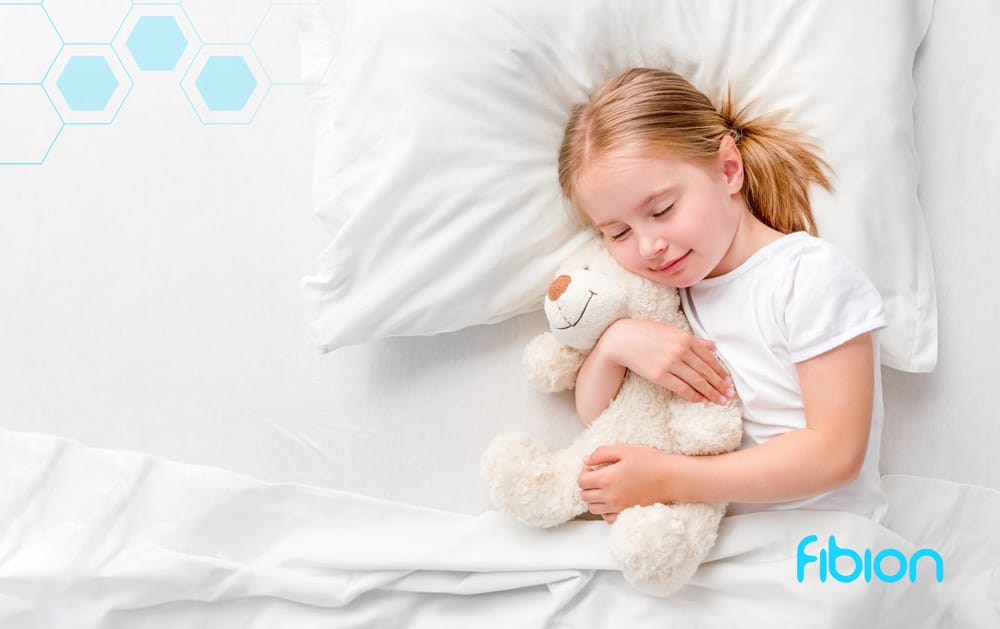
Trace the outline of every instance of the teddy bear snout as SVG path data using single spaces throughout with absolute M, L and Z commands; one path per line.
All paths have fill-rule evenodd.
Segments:
M 571 283 L 571 279 L 569 275 L 563 274 L 554 279 L 550 284 L 548 290 L 548 299 L 553 302 L 558 300 L 565 292 Z

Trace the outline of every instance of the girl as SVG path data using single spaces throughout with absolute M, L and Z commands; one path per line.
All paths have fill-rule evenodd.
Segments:
M 738 451 L 714 456 L 669 455 L 643 446 L 606 444 L 584 459 L 578 483 L 591 512 L 612 523 L 623 508 L 660 502 L 730 502 L 729 515 L 769 509 L 834 509 L 852 511 L 881 522 L 887 508 L 877 472 L 882 410 L 877 331 L 886 325 L 878 289 L 840 251 L 817 237 L 807 192 L 811 181 L 832 189 L 823 169 L 829 167 L 800 136 L 765 118 L 744 121 L 745 109 L 734 114 L 730 96 L 719 112 L 707 97 L 675 73 L 638 67 L 618 75 L 571 114 L 559 155 L 559 182 L 578 219 L 598 231 L 617 262 L 638 275 L 679 289 L 684 310 L 698 338 L 664 324 L 623 318 L 608 328 L 579 371 L 575 403 L 582 422 L 588 426 L 616 395 L 627 368 L 693 401 L 723 403 L 738 390 L 742 403 L 744 438 Z M 731 381 L 712 353 L 714 348 L 728 367 Z

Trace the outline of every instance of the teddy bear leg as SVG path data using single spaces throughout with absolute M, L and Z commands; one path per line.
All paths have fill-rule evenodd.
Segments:
M 489 485 L 491 498 L 497 508 L 510 514 L 524 524 L 541 527 L 551 527 L 561 524 L 586 511 L 588 507 L 582 500 L 576 480 L 580 470 L 579 456 L 575 460 L 564 452 L 554 453 L 550 452 L 525 435 L 511 434 L 495 438 L 484 453 L 481 463 L 481 474 Z
M 724 504 L 674 503 L 632 507 L 620 512 L 612 528 L 610 539 L 610 549 L 613 556 L 621 565 L 626 581 L 641 592 L 654 596 L 665 597 L 680 589 L 694 574 L 715 543 L 719 523 L 724 513 Z

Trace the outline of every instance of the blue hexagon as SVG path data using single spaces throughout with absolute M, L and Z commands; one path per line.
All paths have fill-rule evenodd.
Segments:
M 217 55 L 208 58 L 195 83 L 209 109 L 215 111 L 237 111 L 243 109 L 257 85 L 257 81 L 242 56 L 221 56 Z
M 140 69 L 147 71 L 166 71 L 173 70 L 187 46 L 187 41 L 174 18 L 170 16 L 147 15 L 140 17 L 127 40 L 126 44 Z
M 72 56 L 57 81 L 57 85 L 72 110 L 99 111 L 104 109 L 119 84 L 107 62 L 103 56 Z

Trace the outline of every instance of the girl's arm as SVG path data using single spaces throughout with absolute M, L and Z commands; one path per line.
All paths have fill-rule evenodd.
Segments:
M 641 376 L 672 390 L 692 402 L 712 401 L 719 404 L 725 404 L 728 396 L 736 394 L 727 373 L 712 352 L 714 342 L 697 338 L 685 331 L 662 323 L 625 318 L 614 322 L 604 333 L 581 367 L 577 377 L 575 398 L 578 416 L 584 425 L 589 426 L 619 392 L 627 368 Z
M 873 396 L 874 365 L 871 333 L 865 333 L 817 357 L 797 364 L 805 411 L 806 428 L 790 431 L 750 449 L 712 456 L 665 455 L 653 449 L 637 446 L 600 447 L 584 461 L 585 467 L 579 478 L 584 497 L 594 513 L 614 514 L 631 505 L 673 501 L 696 502 L 778 502 L 803 498 L 830 491 L 853 480 L 863 464 L 869 437 Z M 607 465 L 592 472 L 588 466 Z
M 608 350 L 608 344 L 602 336 L 579 370 L 575 387 L 575 398 L 577 414 L 581 422 L 588 427 L 608 406 L 619 391 L 625 375 L 626 369 L 612 358 Z

